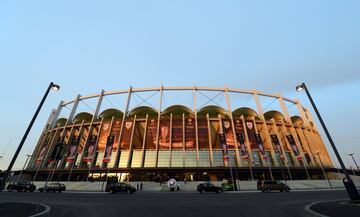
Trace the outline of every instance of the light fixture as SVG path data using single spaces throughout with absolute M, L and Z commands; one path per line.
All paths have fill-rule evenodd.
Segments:
M 59 91 L 60 87 L 60 86 L 56 84 L 52 84 L 52 88 L 51 86 L 52 90 L 57 91 Z
M 305 85 L 301 84 L 296 86 L 296 90 L 299 92 L 303 90 L 304 90 L 304 86 Z

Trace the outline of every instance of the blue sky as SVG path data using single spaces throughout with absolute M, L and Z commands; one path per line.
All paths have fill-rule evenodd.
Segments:
M 126 89 L 131 85 L 135 87 L 148 87 L 159 86 L 162 82 L 165 86 L 192 85 L 222 87 L 226 84 L 230 87 L 259 90 L 272 93 L 281 93 L 291 98 L 299 98 L 305 106 L 309 104 L 304 95 L 294 91 L 294 86 L 303 81 L 307 83 L 341 152 L 357 152 L 356 159 L 360 162 L 360 128 L 356 123 L 360 122 L 358 112 L 360 108 L 360 17 L 358 10 L 360 3 L 356 1 L 179 1 L 14 1 L 0 1 L 0 63 L 1 83 L 0 90 L 2 95 L 0 111 L 3 115 L 0 127 L 0 155 L 5 154 L 4 159 L 0 160 L 0 169 L 6 167 L 29 122 L 44 91 L 51 80 L 61 84 L 61 91 L 50 95 L 31 132 L 15 167 L 20 168 L 24 162 L 24 155 L 31 152 L 51 109 L 57 106 L 60 100 L 73 99 L 78 92 L 85 95 L 104 90 Z M 10 147 L 6 148 L 12 137 Z M 344 160 L 349 165 L 349 159 Z

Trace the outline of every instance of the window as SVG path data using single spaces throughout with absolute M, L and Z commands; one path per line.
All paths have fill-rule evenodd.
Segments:
M 142 161 L 141 163 L 142 157 L 142 151 L 140 150 L 134 150 L 133 152 L 131 166 L 132 168 L 136 168 L 141 167 Z
M 161 167 L 167 167 L 171 166 L 169 165 L 170 161 L 169 163 L 170 157 L 169 159 L 170 155 L 169 157 L 170 152 L 168 151 L 164 151 L 160 150 L 159 152 L 158 159 L 158 165 L 156 166 Z
M 156 151 L 152 150 L 148 150 L 147 152 L 146 150 L 145 156 L 144 167 L 155 167 L 156 163 Z
M 253 165 L 256 166 L 262 166 L 260 155 L 259 151 L 252 150 L 254 151 L 252 151 L 253 159 Z
M 292 158 L 291 153 L 287 151 L 288 152 L 285 152 L 286 157 L 288 164 L 288 166 L 294 166 L 294 162 Z
M 219 167 L 224 166 L 223 157 L 222 151 L 216 150 L 214 151 L 213 152 L 213 167 Z
M 128 159 L 129 155 L 129 151 L 121 151 L 120 154 L 119 168 L 126 168 L 127 166 Z
M 210 167 L 210 156 L 209 151 L 199 151 L 199 166 L 202 167 Z
M 181 151 L 174 151 L 173 149 L 171 156 L 171 167 L 183 167 L 183 152 Z
M 185 154 L 185 167 L 196 167 L 197 165 L 196 155 L 196 151 L 186 151 Z

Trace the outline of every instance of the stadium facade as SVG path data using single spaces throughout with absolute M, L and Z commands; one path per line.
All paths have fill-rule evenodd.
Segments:
M 185 87 L 160 87 L 155 88 L 130 88 L 126 90 L 106 92 L 85 96 L 78 95 L 74 100 L 67 102 L 61 101 L 57 109 L 52 111 L 27 167 L 27 173 L 35 180 L 49 180 L 73 181 L 98 180 L 110 176 L 119 180 L 138 181 L 151 181 L 173 177 L 179 180 L 221 180 L 233 177 L 240 180 L 248 180 L 261 178 L 270 179 L 317 179 L 334 167 L 309 110 L 303 107 L 299 101 L 286 98 L 279 94 L 269 94 L 253 90 L 245 90 L 229 88 Z M 176 92 L 191 94 L 191 107 L 181 103 L 181 97 L 177 98 L 170 95 Z M 122 95 L 126 99 L 122 102 L 112 102 L 109 108 L 104 107 L 105 97 Z M 243 96 L 255 103 L 253 107 L 242 105 L 235 99 Z M 278 110 L 273 109 L 265 111 L 269 106 L 263 104 L 260 98 L 276 103 Z M 164 107 L 164 94 L 168 94 L 173 102 L 171 106 Z M 85 103 L 90 111 L 78 111 L 80 103 Z M 96 104 L 92 109 L 86 102 L 88 100 L 95 100 Z M 148 100 L 155 98 L 158 103 L 155 107 Z M 216 97 L 222 97 L 223 104 L 215 102 Z M 296 115 L 290 115 L 289 108 L 296 110 Z M 70 113 L 66 116 L 62 116 L 64 109 Z M 140 103 L 133 103 L 137 99 L 142 99 Z M 200 103 L 199 96 L 206 100 Z M 142 98 L 140 94 L 149 94 Z M 212 96 L 205 95 L 213 92 Z

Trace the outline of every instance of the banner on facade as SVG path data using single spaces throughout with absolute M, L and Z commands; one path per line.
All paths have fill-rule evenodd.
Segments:
M 38 163 L 39 163 L 44 159 L 47 147 L 48 147 L 49 141 L 49 137 L 47 137 L 38 155 L 38 157 L 36 161 Z
M 244 137 L 242 133 L 236 133 L 238 143 L 240 144 L 240 149 L 241 155 L 244 160 L 248 160 L 249 158 L 249 157 L 246 147 Z
M 263 144 L 262 139 L 260 134 L 255 134 L 255 139 L 259 150 L 261 155 L 262 155 L 263 159 L 267 160 L 267 155 L 266 157 L 265 149 Z
M 291 147 L 298 161 L 302 160 L 301 155 L 300 157 L 300 153 L 296 145 L 296 143 L 292 135 L 288 135 L 286 136 Z
M 279 155 L 282 160 L 286 159 L 285 158 L 283 154 L 283 152 L 279 141 L 277 135 L 273 134 L 274 135 L 270 135 L 273 146 L 274 146 L 276 151 Z
M 146 138 L 146 149 L 156 149 L 156 136 L 157 126 L 157 122 L 155 118 L 151 118 L 150 120 L 149 118 L 148 124 Z
M 103 160 L 103 162 L 108 163 L 106 162 L 110 162 L 112 152 L 114 141 L 114 136 L 110 135 L 112 136 L 108 136 L 106 146 L 105 152 Z
M 225 161 L 229 161 L 228 148 L 226 141 L 226 138 L 224 134 L 219 134 L 220 142 L 222 150 L 223 156 L 223 160 Z
M 57 160 L 61 160 L 62 154 L 64 147 L 64 137 L 60 137 L 51 154 L 49 157 L 49 162 L 53 162 Z
M 66 162 L 74 162 L 76 157 L 77 148 L 79 143 L 80 143 L 80 136 L 74 136 L 71 143 L 70 148 L 69 152 L 68 150 L 68 155 L 66 159 Z
M 83 161 L 86 162 L 91 162 L 93 158 L 93 155 L 95 151 L 97 139 L 97 136 L 96 135 L 92 135 L 89 140 L 88 143 L 87 149 L 85 150 L 84 155 Z
M 255 126 L 253 121 L 246 121 L 245 123 L 248 137 L 249 141 L 250 145 L 249 143 L 251 149 L 254 149 L 258 147 L 258 143 L 256 139 L 256 135 Z

